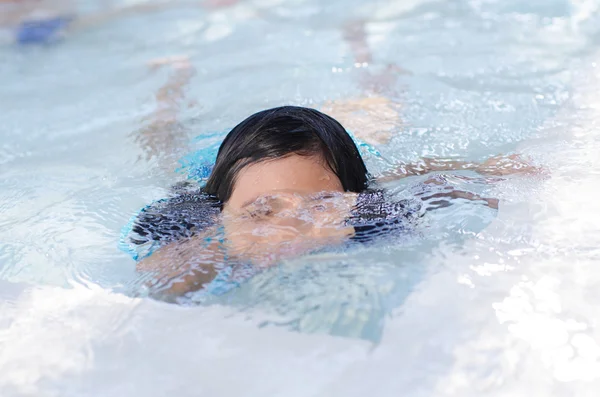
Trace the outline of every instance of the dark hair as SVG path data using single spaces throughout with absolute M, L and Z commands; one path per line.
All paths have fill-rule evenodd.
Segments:
M 227 202 L 231 196 L 237 175 L 241 169 L 251 164 L 270 159 L 278 158 L 291 154 L 308 155 L 320 155 L 339 179 L 345 191 L 360 192 L 367 188 L 369 177 L 366 167 L 354 142 L 342 125 L 333 118 L 313 109 L 293 106 L 284 106 L 258 112 L 247 118 L 230 131 L 220 146 L 214 167 L 204 189 L 205 193 L 215 197 L 223 203 Z

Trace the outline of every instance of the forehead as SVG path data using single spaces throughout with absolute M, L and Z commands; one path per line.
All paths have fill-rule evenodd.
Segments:
M 282 158 L 255 163 L 245 167 L 239 172 L 235 181 L 232 194 L 226 205 L 233 209 L 240 208 L 249 202 L 253 201 L 262 196 L 279 192 L 306 194 L 328 191 L 344 191 L 339 179 L 318 156 L 302 156 L 294 154 Z

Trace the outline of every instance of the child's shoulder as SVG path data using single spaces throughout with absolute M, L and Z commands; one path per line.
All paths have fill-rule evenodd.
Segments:
M 363 192 L 359 193 L 354 207 L 348 219 L 348 224 L 354 227 L 355 231 L 354 239 L 362 242 L 369 241 L 380 235 L 407 231 L 413 227 L 415 222 L 422 214 L 421 205 L 417 200 L 411 199 L 402 199 L 397 197 L 386 189 L 369 189 Z
M 221 206 L 220 202 L 213 197 L 206 194 L 193 183 L 180 183 L 173 186 L 171 193 L 168 197 L 157 201 L 141 209 L 132 219 L 122 233 L 121 244 L 127 252 L 133 252 L 133 256 L 137 259 L 148 255 L 161 246 L 181 239 L 190 237 L 215 225 Z M 140 252 L 147 252 L 141 256 Z

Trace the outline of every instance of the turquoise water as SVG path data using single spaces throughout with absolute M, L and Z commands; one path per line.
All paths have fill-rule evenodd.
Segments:
M 332 395 L 493 396 L 595 396 L 600 382 L 600 336 L 594 325 L 600 313 L 597 214 L 596 188 L 599 174 L 597 124 L 598 1 L 397 1 L 256 1 L 214 11 L 191 5 L 124 17 L 78 32 L 49 47 L 0 47 L 0 337 L 0 395 L 25 396 L 235 395 L 328 396 Z M 144 158 L 135 137 L 154 108 L 154 92 L 168 79 L 168 69 L 150 73 L 145 63 L 152 58 L 186 53 L 197 71 L 186 93 L 193 105 L 182 109 L 180 118 L 190 143 L 175 154 L 177 158 L 207 145 L 206 133 L 226 130 L 257 110 L 285 104 L 319 107 L 323 102 L 365 95 L 362 72 L 376 73 L 392 63 L 404 71 L 385 82 L 385 95 L 401 106 L 390 144 L 379 147 L 384 159 L 369 158 L 368 165 L 375 173 L 423 156 L 446 156 L 478 161 L 499 153 L 522 152 L 547 170 L 549 177 L 509 177 L 499 181 L 467 181 L 458 173 L 445 176 L 450 186 L 501 199 L 499 212 L 458 200 L 452 207 L 427 215 L 417 233 L 350 252 L 323 254 L 289 261 L 257 276 L 232 293 L 203 304 L 173 305 L 130 296 L 137 279 L 134 262 L 117 248 L 120 230 L 134 212 L 153 200 L 164 197 L 171 184 L 185 177 Z M 362 19 L 373 58 L 366 65 L 356 63 L 342 26 Z M 408 196 L 420 178 L 389 185 L 400 196 Z M 81 9 L 100 8 L 86 2 Z

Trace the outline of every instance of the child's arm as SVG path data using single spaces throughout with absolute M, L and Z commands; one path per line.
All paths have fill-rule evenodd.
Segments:
M 424 158 L 420 161 L 416 163 L 410 163 L 400 164 L 397 169 L 384 175 L 377 180 L 383 182 L 391 181 L 411 176 L 424 175 L 433 172 L 453 171 L 468 170 L 477 172 L 483 175 L 500 176 L 519 174 L 534 174 L 542 172 L 541 168 L 535 166 L 523 159 L 523 157 L 517 154 L 506 156 L 501 155 L 492 157 L 480 164 L 479 163 L 453 160 L 443 159 Z
M 462 199 L 472 201 L 478 201 L 493 209 L 498 209 L 499 201 L 497 198 L 489 198 L 483 197 L 474 193 L 458 190 L 451 189 L 428 194 L 426 193 L 416 195 L 422 200 L 428 203 L 430 205 L 425 209 L 430 210 L 434 210 L 450 206 L 452 202 L 448 200 Z M 443 182 L 438 178 L 431 178 L 424 182 L 425 184 L 432 185 L 438 185 Z
M 426 158 L 417 163 L 407 164 L 400 165 L 394 172 L 390 172 L 377 179 L 378 182 L 388 182 L 411 176 L 423 175 L 434 172 L 466 170 L 474 171 L 482 175 L 500 176 L 520 174 L 535 174 L 544 172 L 542 168 L 537 167 L 526 161 L 520 155 L 515 154 L 507 156 L 496 156 L 492 157 L 480 164 L 478 163 L 443 159 L 436 159 Z M 493 209 L 498 209 L 499 201 L 497 198 L 486 198 L 473 193 L 459 190 L 451 190 L 424 195 L 420 198 L 432 205 L 426 209 L 433 210 L 446 207 L 450 205 L 452 199 L 463 199 L 473 201 L 478 201 Z M 440 180 L 436 178 L 431 178 L 424 182 L 426 184 L 440 184 Z
M 177 115 L 181 107 L 181 103 L 185 97 L 184 92 L 186 87 L 195 73 L 195 71 L 188 57 L 182 56 L 170 57 L 157 59 L 150 62 L 149 66 L 154 69 L 166 65 L 172 67 L 172 73 L 166 84 L 162 86 L 156 94 L 157 107 L 151 118 L 153 122 L 173 122 L 177 120 Z
M 186 57 L 175 57 L 156 60 L 149 63 L 153 69 L 165 65 L 170 65 L 173 70 L 168 80 L 158 91 L 155 96 L 156 100 L 156 109 L 144 120 L 147 124 L 142 129 L 135 132 L 135 140 L 144 150 L 146 159 L 151 159 L 156 156 L 162 159 L 169 159 L 179 148 L 185 144 L 187 137 L 186 131 L 178 121 L 178 115 L 181 105 L 185 98 L 185 89 L 194 74 L 194 69 Z
M 154 293 L 158 293 L 165 298 L 172 298 L 200 289 L 205 285 L 209 283 L 217 276 L 218 272 L 214 265 L 224 263 L 225 258 L 217 243 L 205 246 L 204 238 L 206 233 L 185 240 L 174 242 L 159 249 L 150 256 L 139 261 L 136 266 L 137 271 L 154 275 L 152 281 L 148 285 Z

